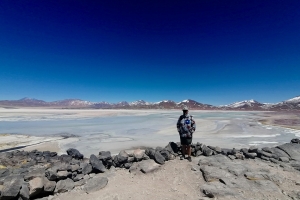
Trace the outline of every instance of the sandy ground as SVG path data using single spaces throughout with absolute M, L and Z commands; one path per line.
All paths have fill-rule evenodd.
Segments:
M 174 160 L 166 162 L 158 171 L 148 174 L 142 174 L 142 173 L 135 175 L 124 169 L 117 169 L 116 171 L 100 174 L 100 176 L 106 176 L 109 180 L 108 185 L 104 188 L 98 191 L 88 194 L 83 191 L 81 187 L 76 188 L 72 191 L 54 196 L 53 200 L 84 200 L 88 199 L 103 200 L 126 200 L 130 199 L 135 200 L 151 200 L 155 199 L 164 200 L 182 199 L 184 200 L 209 199 L 202 193 L 201 188 L 206 183 L 199 169 L 198 162 L 201 157 L 196 157 L 191 163 L 186 160 L 179 160 L 178 158 Z M 242 163 L 256 171 L 263 170 L 268 171 L 272 174 L 276 174 L 280 177 L 284 177 L 283 181 L 279 186 L 281 190 L 288 194 L 299 190 L 300 186 L 294 184 L 300 180 L 300 174 L 297 172 L 293 172 L 283 171 L 278 165 L 268 162 L 250 159 L 242 161 Z M 251 190 L 240 191 L 240 189 L 236 188 L 237 192 L 241 193 L 244 199 L 258 199 L 262 200 L 267 199 L 290 199 L 290 198 L 279 193 L 275 193 L 265 188 L 265 190 L 252 192 Z M 231 197 L 225 198 L 216 198 L 229 200 Z M 190 170 L 193 166 L 197 171 Z
M 169 161 L 156 172 L 148 174 L 140 174 L 134 175 L 125 169 L 118 169 L 114 172 L 108 175 L 109 183 L 104 189 L 90 194 L 87 194 L 79 188 L 67 193 L 56 196 L 54 199 L 65 200 L 83 200 L 87 199 L 104 200 L 126 200 L 130 199 L 137 200 L 170 199 L 177 199 L 192 200 L 199 199 L 202 195 L 199 188 L 205 182 L 200 172 L 191 171 L 191 166 L 197 165 L 197 159 L 190 163 L 186 160 L 181 161 L 177 160 Z

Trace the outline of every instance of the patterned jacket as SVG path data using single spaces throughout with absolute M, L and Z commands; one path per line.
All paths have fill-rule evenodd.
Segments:
M 192 116 L 188 115 L 181 115 L 178 120 L 177 123 L 177 129 L 179 133 L 180 137 L 192 138 L 193 134 L 194 133 L 196 129 L 196 125 L 195 121 L 194 121 Z

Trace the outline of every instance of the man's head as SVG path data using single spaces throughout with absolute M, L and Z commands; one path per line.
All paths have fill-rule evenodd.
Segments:
M 184 115 L 187 115 L 188 113 L 188 107 L 186 106 L 184 106 L 182 110 Z

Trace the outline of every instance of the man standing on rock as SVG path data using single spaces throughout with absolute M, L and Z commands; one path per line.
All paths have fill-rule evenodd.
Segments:
M 196 126 L 195 122 L 192 117 L 188 113 L 188 109 L 185 105 L 183 109 L 182 108 L 183 113 L 184 114 L 180 116 L 177 123 L 177 129 L 179 133 L 182 147 L 182 155 L 180 159 L 184 159 L 186 154 L 188 155 L 187 159 L 191 162 L 191 146 L 193 133 L 195 132 Z

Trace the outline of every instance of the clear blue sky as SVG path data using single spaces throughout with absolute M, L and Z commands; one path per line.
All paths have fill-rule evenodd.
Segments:
M 279 0 L 241 0 L 153 1 L 132 0 L 128 1 L 88 1 L 76 0 L 44 1 L 37 0 L 21 1 L 1 0 L 0 5 L 0 99 L 19 99 L 23 97 L 30 97 L 49 101 L 70 98 L 79 98 L 84 100 L 117 102 L 122 100 L 131 101 L 142 99 L 152 102 L 168 99 L 179 101 L 188 98 L 215 105 L 226 104 L 245 99 L 255 99 L 261 102 L 277 102 L 300 95 L 300 0 Z

